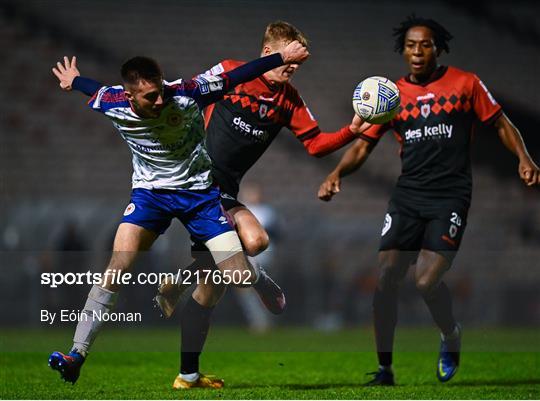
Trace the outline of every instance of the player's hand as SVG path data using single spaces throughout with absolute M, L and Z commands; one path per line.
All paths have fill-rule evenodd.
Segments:
M 521 178 L 527 186 L 532 186 L 540 183 L 540 168 L 528 157 L 521 160 L 519 164 L 519 174 Z
M 59 85 L 62 90 L 70 91 L 72 88 L 72 84 L 75 77 L 80 76 L 80 73 L 76 66 L 76 58 L 74 55 L 70 61 L 68 57 L 64 56 L 63 61 L 63 65 L 61 62 L 57 62 L 56 67 L 52 67 L 52 71 L 59 81 Z
M 372 126 L 373 124 L 369 123 L 365 121 L 359 116 L 355 114 L 349 128 L 354 135 L 358 135 L 362 133 Z
M 318 193 L 318 198 L 323 201 L 330 201 L 334 195 L 340 192 L 340 186 L 341 180 L 338 173 L 332 172 L 334 173 L 329 174 L 325 180 L 320 186 Z
M 306 47 L 296 40 L 287 45 L 282 51 L 281 54 L 284 64 L 300 64 L 304 62 L 309 56 L 309 52 Z

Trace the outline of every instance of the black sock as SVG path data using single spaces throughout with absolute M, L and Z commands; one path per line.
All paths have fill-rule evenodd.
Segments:
M 424 300 L 428 307 L 435 322 L 440 329 L 442 333 L 446 335 L 450 334 L 455 330 L 456 322 L 453 316 L 452 307 L 452 300 L 450 291 L 445 283 L 441 282 L 438 287 L 423 296 Z
M 191 297 L 182 311 L 181 324 L 181 364 L 180 373 L 187 374 L 199 372 L 199 357 L 204 345 L 209 330 L 211 314 L 214 308 L 210 308 L 202 306 Z
M 377 287 L 375 291 L 373 302 L 373 310 L 375 334 L 379 365 L 384 366 L 390 366 L 392 363 L 392 354 L 395 328 L 397 323 L 398 295 L 398 288 L 396 287 L 385 291 L 381 290 Z
M 192 263 L 184 268 L 182 270 L 189 270 L 193 273 L 200 269 L 213 269 L 216 265 L 212 256 L 209 251 L 205 252 L 196 252 L 192 251 L 192 256 L 194 259 Z

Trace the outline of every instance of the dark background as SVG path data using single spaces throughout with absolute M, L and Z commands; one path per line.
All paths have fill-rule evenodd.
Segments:
M 514 1 L 481 2 L 303 1 L 1 1 L 0 8 L 1 77 L 0 156 L 1 185 L 0 210 L 0 273 L 1 325 L 39 325 L 39 309 L 81 308 L 89 287 L 49 289 L 39 284 L 40 272 L 103 271 L 114 230 L 130 197 L 131 167 L 129 150 L 106 118 L 86 108 L 83 94 L 61 92 L 50 68 L 65 55 L 77 55 L 81 73 L 109 84 L 119 84 L 119 67 L 123 60 L 136 55 L 148 55 L 160 60 L 167 80 L 190 77 L 226 58 L 247 60 L 258 57 L 265 24 L 280 19 L 293 23 L 309 37 L 312 57 L 301 68 L 293 82 L 325 131 L 336 130 L 352 119 L 351 96 L 355 85 L 369 75 L 383 75 L 395 80 L 406 72 L 404 62 L 393 50 L 392 28 L 410 13 L 437 19 L 454 35 L 449 52 L 440 61 L 478 74 L 522 133 L 532 156 L 540 161 L 539 111 L 540 7 L 536 2 Z M 328 205 L 318 201 L 315 194 L 321 181 L 338 161 L 342 151 L 320 160 L 311 158 L 286 129 L 245 179 L 246 184 L 261 186 L 266 203 L 274 208 L 280 220 L 268 269 L 287 291 L 289 309 L 275 324 L 301 324 L 326 329 L 370 323 L 371 297 L 376 276 L 376 252 L 386 204 L 400 169 L 398 146 L 390 134 L 383 139 L 361 171 L 345 180 L 340 195 Z M 505 149 L 492 128 L 478 130 L 472 151 L 475 187 L 465 240 L 447 279 L 454 293 L 457 318 L 471 325 L 540 325 L 540 191 L 522 186 L 517 174 L 517 160 Z M 140 264 L 139 271 L 172 271 L 189 262 L 189 242 L 185 231 L 177 221 Z M 150 308 L 155 286 L 135 286 L 123 291 L 119 310 L 145 311 L 145 324 L 164 324 Z M 410 279 L 403 287 L 400 321 L 405 324 L 430 324 L 429 315 Z M 214 317 L 220 323 L 246 323 L 231 290 Z

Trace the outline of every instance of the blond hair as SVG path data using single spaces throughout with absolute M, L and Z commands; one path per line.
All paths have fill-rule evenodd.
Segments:
M 294 26 L 284 21 L 276 21 L 269 24 L 266 28 L 265 33 L 263 37 L 262 43 L 262 47 L 270 43 L 274 43 L 283 40 L 290 42 L 297 40 L 303 45 L 307 47 L 308 41 L 304 34 Z

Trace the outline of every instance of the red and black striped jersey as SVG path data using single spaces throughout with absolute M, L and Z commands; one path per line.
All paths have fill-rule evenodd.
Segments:
M 456 197 L 470 201 L 472 186 L 470 155 L 470 147 L 474 124 L 478 120 L 484 123 L 491 123 L 501 115 L 502 109 L 479 78 L 474 74 L 452 67 L 439 67 L 431 81 L 416 85 L 406 77 L 402 78 L 396 83 L 400 91 L 401 100 L 399 113 L 388 124 L 372 126 L 360 136 L 364 139 L 373 142 L 377 142 L 385 132 L 392 130 L 401 145 L 402 172 L 398 180 L 396 189 L 405 191 L 412 196 L 421 198 L 432 195 L 438 197 Z
M 207 134 L 206 143 L 208 151 L 213 163 L 214 176 L 219 184 L 234 195 L 238 192 L 239 183 L 243 176 L 262 155 L 283 127 L 289 128 L 303 144 L 308 152 L 315 156 L 323 156 L 343 146 L 356 138 L 347 125 L 337 132 L 329 133 L 322 133 L 317 122 L 296 89 L 289 83 L 273 85 L 262 76 L 254 80 L 240 85 L 226 95 L 224 99 L 206 108 L 204 113 Z M 244 64 L 242 61 L 225 60 L 210 69 L 207 74 L 220 74 Z

